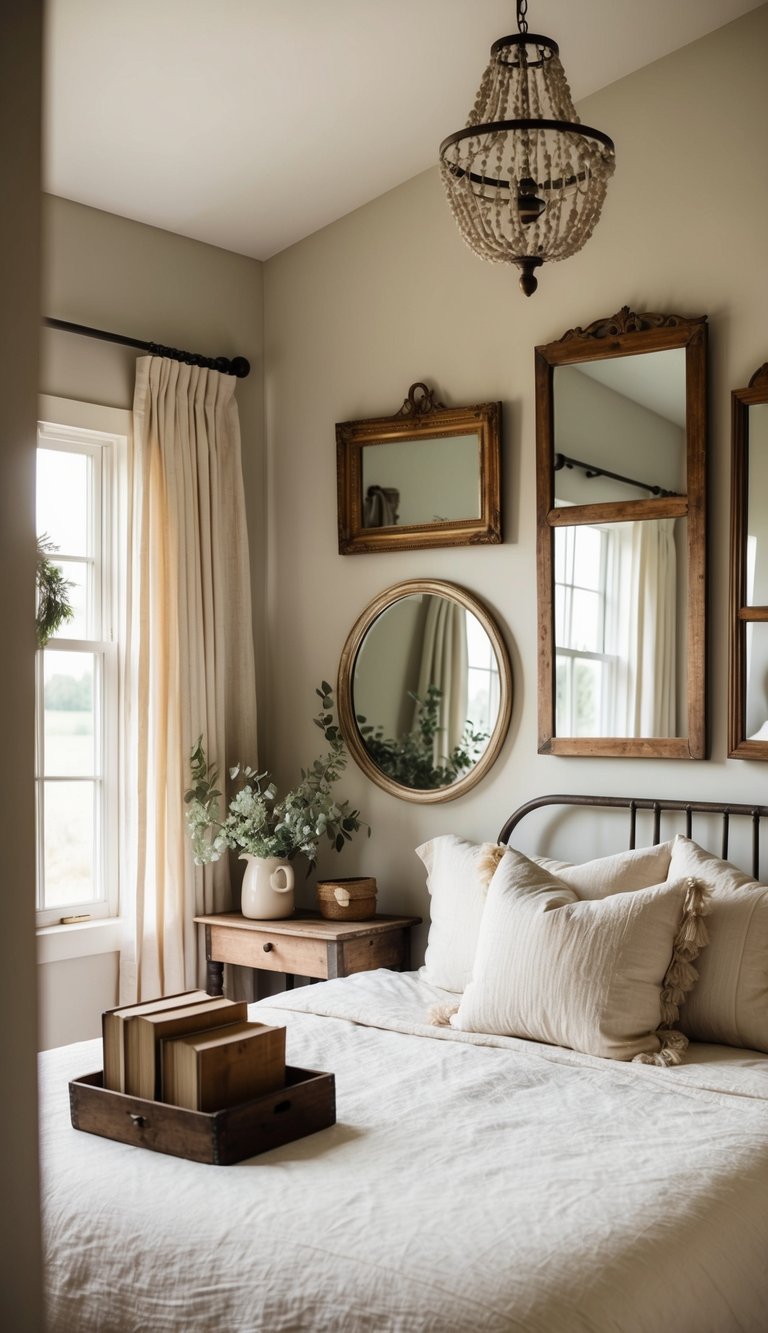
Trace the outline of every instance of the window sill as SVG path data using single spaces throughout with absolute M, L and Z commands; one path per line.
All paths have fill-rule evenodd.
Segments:
M 121 943 L 121 922 L 116 918 L 103 918 L 75 924 L 50 926 L 37 929 L 37 962 L 43 964 L 118 951 Z

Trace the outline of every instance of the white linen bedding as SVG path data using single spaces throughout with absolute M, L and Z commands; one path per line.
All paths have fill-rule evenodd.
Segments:
M 412 974 L 381 971 L 288 992 L 252 1007 L 259 1020 L 286 1025 L 289 1063 L 336 1073 L 338 1122 L 325 1131 L 231 1167 L 202 1166 L 75 1131 L 69 1121 L 67 1080 L 102 1067 L 99 1041 L 48 1051 L 41 1056 L 42 1174 L 50 1333 L 390 1333 L 661 1333 L 766 1333 L 768 1320 L 768 1056 L 721 1047 L 691 1047 L 684 1064 L 673 1069 L 609 1061 L 511 1038 L 488 1037 L 428 1025 L 426 1010 L 449 997 Z

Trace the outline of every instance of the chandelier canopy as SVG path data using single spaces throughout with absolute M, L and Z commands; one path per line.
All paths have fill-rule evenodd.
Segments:
M 597 223 L 615 162 L 614 144 L 606 134 L 579 123 L 555 41 L 527 32 L 527 0 L 517 0 L 518 34 L 500 38 L 491 46 L 491 57 L 465 128 L 446 137 L 440 147 L 441 174 L 453 213 L 464 240 L 477 255 L 492 262 L 510 262 L 521 268 L 520 287 L 529 297 L 538 286 L 535 270 L 544 263 L 568 258 L 583 247 Z

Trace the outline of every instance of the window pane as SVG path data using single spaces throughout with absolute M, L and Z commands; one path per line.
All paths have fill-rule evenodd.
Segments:
M 574 736 L 592 736 L 600 734 L 600 702 L 603 667 L 603 663 L 578 658 L 573 665 L 573 710 Z
M 37 457 L 37 530 L 39 535 L 46 534 L 63 554 L 88 556 L 88 501 L 91 461 L 86 455 L 41 448 Z
M 492 682 L 495 678 L 490 672 L 470 668 L 468 672 L 468 700 L 467 715 L 475 731 L 488 733 L 492 730 L 491 719 L 491 700 L 489 696 Z M 495 712 L 493 716 L 495 721 Z
M 493 665 L 493 651 L 491 642 L 486 631 L 477 618 L 473 614 L 466 612 L 466 623 L 468 662 L 470 666 L 483 667 L 491 669 Z
M 46 782 L 44 831 L 45 901 L 43 905 L 47 908 L 63 907 L 95 900 L 95 888 L 94 820 L 95 786 L 89 782 Z
M 44 724 L 45 776 L 97 776 L 95 740 L 96 736 L 94 701 L 95 656 L 91 653 L 58 652 L 49 649 L 44 652 Z
M 576 530 L 576 540 L 573 582 L 585 588 L 600 589 L 601 583 L 602 532 L 585 524 Z
M 92 628 L 89 624 L 87 611 L 89 603 L 89 583 L 92 578 L 92 566 L 80 562 L 54 559 L 53 561 L 61 570 L 64 577 L 70 585 L 67 590 L 67 599 L 74 612 L 73 618 L 64 622 L 57 632 L 59 636 L 67 638 L 80 638 L 93 637 Z
M 563 642 L 562 646 L 581 651 L 597 652 L 602 650 L 601 617 L 601 599 L 599 593 L 587 592 L 577 588 L 572 593 L 573 605 L 570 642 Z

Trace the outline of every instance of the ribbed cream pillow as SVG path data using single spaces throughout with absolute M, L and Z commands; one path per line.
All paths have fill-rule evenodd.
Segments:
M 430 923 L 425 960 L 421 975 L 435 986 L 458 993 L 463 992 L 471 977 L 479 929 L 490 881 L 505 848 L 495 843 L 477 844 L 455 835 L 442 835 L 415 849 L 427 869 L 427 885 L 430 896 Z M 672 844 L 669 842 L 597 859 L 580 865 L 534 858 L 571 886 L 584 898 L 600 898 L 612 893 L 629 891 L 661 882 L 667 875 Z
M 473 977 L 450 1023 L 457 1028 L 527 1038 L 607 1058 L 676 1064 L 687 1043 L 684 1036 L 671 1028 L 679 1004 L 696 975 L 691 963 L 707 936 L 699 917 L 704 909 L 704 893 L 693 880 L 672 882 L 586 902 L 520 853 L 508 850 L 493 876 L 480 928 Z
M 699 980 L 686 1006 L 681 1027 L 691 1039 L 724 1044 L 768 1052 L 768 886 L 758 883 L 732 865 L 707 852 L 690 839 L 679 835 L 673 845 L 670 867 L 670 879 L 691 875 L 700 879 L 710 890 L 711 911 L 707 921 L 710 943 L 699 963 Z

